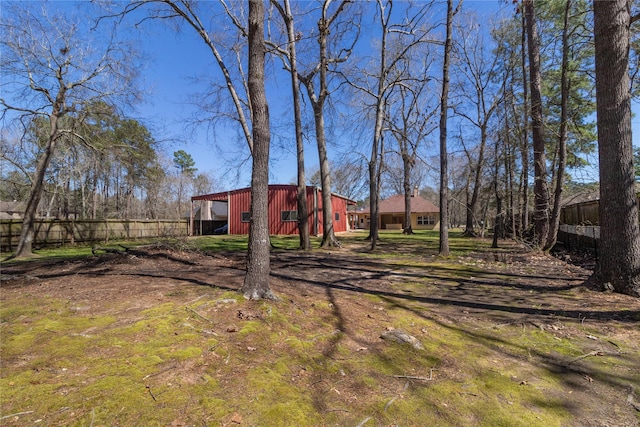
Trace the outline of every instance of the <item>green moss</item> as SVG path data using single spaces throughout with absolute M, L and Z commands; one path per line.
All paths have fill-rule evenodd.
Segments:
M 557 338 L 553 334 L 536 328 L 523 333 L 519 338 L 514 340 L 514 345 L 523 347 L 521 353 L 529 355 L 533 352 L 539 354 L 549 354 L 553 352 L 561 355 L 570 356 L 578 355 L 582 354 L 582 350 L 578 347 L 570 340 Z
M 380 298 L 378 295 L 372 294 L 366 294 L 362 295 L 362 298 L 368 301 L 375 303 L 379 303 L 381 299 Z
M 217 296 L 216 299 L 217 302 L 224 300 L 234 300 L 238 302 L 244 302 L 246 301 L 240 292 L 226 291 L 220 295 Z
M 289 337 L 284 340 L 290 351 L 294 353 L 301 354 L 307 354 L 313 350 L 314 344 L 312 341 L 302 340 L 296 337 Z M 276 340 L 272 340 L 273 343 Z
M 211 397 L 210 394 L 211 393 L 204 392 L 196 394 L 199 396 L 198 405 L 202 410 L 205 415 L 205 418 L 210 418 L 214 420 L 221 420 L 225 417 L 232 413 L 232 411 L 228 400 L 220 398 Z
M 302 402 L 298 399 L 296 400 L 275 402 L 269 405 L 259 412 L 257 419 L 262 426 L 272 426 L 276 427 L 285 426 L 290 426 L 294 427 L 308 425 L 310 421 L 314 419 L 313 414 L 316 412 L 311 404 Z
M 188 347 L 175 346 L 170 348 L 163 348 L 157 349 L 156 354 L 159 357 L 166 360 L 167 359 L 185 360 L 188 359 L 198 357 L 202 354 L 202 349 L 199 347 L 188 346 Z
M 2 345 L 0 349 L 0 354 L 2 355 L 2 359 L 6 359 L 15 356 L 27 354 L 34 349 L 36 341 L 40 334 L 39 332 L 32 328 L 21 327 L 23 328 L 16 327 L 12 328 L 2 328 L 7 330 L 1 330 L 2 340 Z
M 256 333 L 262 330 L 263 329 L 263 325 L 261 321 L 254 320 L 250 320 L 243 323 L 241 329 L 237 332 L 241 336 L 247 336 L 247 335 Z
M 309 420 L 314 418 L 315 410 L 309 395 L 287 380 L 288 367 L 281 362 L 268 368 L 257 368 L 252 370 L 247 374 L 248 388 L 251 392 L 254 402 L 252 410 L 253 414 L 253 422 L 263 426 L 296 426 L 308 424 Z
M 362 375 L 364 376 L 360 376 L 356 382 L 357 386 L 359 385 L 360 388 L 375 389 L 378 385 L 378 381 L 374 377 L 367 375 Z
M 149 318 L 157 317 L 161 316 L 165 316 L 173 311 L 176 307 L 175 303 L 165 303 L 150 308 L 142 311 L 141 314 L 146 317 Z

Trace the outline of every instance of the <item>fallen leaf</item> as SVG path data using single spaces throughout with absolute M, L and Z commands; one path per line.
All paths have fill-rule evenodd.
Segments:
M 240 414 L 236 413 L 234 413 L 231 418 L 230 421 L 233 423 L 238 424 L 242 424 L 242 418 Z

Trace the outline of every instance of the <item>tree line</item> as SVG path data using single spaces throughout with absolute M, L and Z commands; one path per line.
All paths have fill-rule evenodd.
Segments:
M 410 213 L 411 191 L 429 177 L 439 186 L 440 224 L 440 253 L 448 256 L 448 230 L 453 212 L 463 206 L 465 234 L 473 237 L 491 214 L 496 235 L 527 240 L 536 250 L 549 251 L 556 242 L 563 191 L 584 168 L 592 165 L 599 149 L 599 182 L 609 210 L 626 215 L 625 228 L 602 232 L 612 259 L 600 263 L 594 281 L 625 293 L 638 294 L 639 277 L 631 273 L 640 261 L 635 201 L 633 160 L 629 101 L 637 95 L 638 1 L 531 0 L 513 1 L 506 15 L 493 21 L 474 12 L 461 1 L 421 2 L 322 0 L 314 2 L 266 1 L 197 3 L 185 0 L 151 0 L 107 4 L 86 33 L 108 27 L 114 35 L 119 27 L 172 23 L 165 30 L 193 31 L 217 64 L 198 102 L 204 123 L 236 126 L 243 141 L 240 147 L 252 161 L 252 210 L 248 269 L 244 292 L 250 298 L 269 297 L 265 200 L 271 141 L 296 148 L 299 219 L 307 218 L 305 202 L 305 139 L 317 147 L 319 182 L 323 190 L 324 246 L 340 245 L 333 232 L 330 194 L 337 176 L 331 169 L 329 150 L 349 169 L 364 171 L 352 186 L 366 186 L 372 220 L 370 230 L 371 250 L 375 250 L 378 234 L 377 213 L 380 198 L 393 184 L 405 194 L 406 211 Z M 92 116 L 94 105 L 122 106 L 136 101 L 134 62 L 125 42 L 99 44 L 103 51 L 74 57 L 86 38 L 65 32 L 42 53 L 36 43 L 24 46 L 27 17 L 38 23 L 44 18 L 16 7 L 15 20 L 3 24 L 3 69 L 21 77 L 3 85 L 13 93 L 27 95 L 20 106 L 2 98 L 3 113 L 12 112 L 41 147 L 29 197 L 37 207 L 45 170 L 53 168 L 52 155 L 65 147 L 88 147 L 98 153 L 96 139 L 63 126 L 64 117 Z M 103 174 L 102 186 L 128 189 L 116 197 L 117 211 L 125 209 L 135 188 L 148 177 L 124 148 L 118 148 L 126 159 Z M 291 92 L 279 95 L 288 101 L 288 113 L 273 117 L 264 87 L 272 78 L 290 82 Z M 300 248 L 309 250 L 308 226 L 300 225 Z M 150 143 L 142 133 L 131 140 L 134 152 Z M 607 106 L 622 102 L 625 116 L 613 117 Z M 621 120 L 613 142 L 614 129 L 603 125 L 603 120 Z M 37 117 L 46 122 L 39 138 L 33 130 Z M 149 201 L 156 186 L 137 188 Z M 598 61 L 604 57 L 619 68 L 599 67 Z M 627 48 L 615 50 L 601 45 L 616 42 Z M 127 137 L 140 131 L 131 122 Z M 607 13 L 617 18 L 611 22 L 600 20 Z M 613 269 L 613 258 L 626 260 Z M 607 89 L 617 83 L 617 93 Z
M 134 119 L 120 117 L 109 104 L 100 103 L 76 114 L 65 115 L 59 124 L 62 128 L 74 131 L 60 137 L 56 144 L 55 152 L 47 166 L 36 216 L 47 218 L 74 219 L 127 218 L 171 219 L 184 217 L 189 208 L 186 200 L 195 192 L 205 193 L 212 190 L 212 179 L 206 175 L 196 174 L 192 157 L 182 150 L 176 151 L 172 160 L 161 156 L 157 148 L 157 142 L 146 127 Z M 30 121 L 20 139 L 7 137 L 2 144 L 2 158 L 7 166 L 3 168 L 2 184 L 0 188 L 0 201 L 28 201 L 32 172 L 47 143 L 48 120 L 37 116 Z

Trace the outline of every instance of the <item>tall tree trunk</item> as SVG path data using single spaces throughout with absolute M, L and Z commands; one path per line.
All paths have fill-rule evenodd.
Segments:
M 568 105 L 570 85 L 568 74 L 569 48 L 568 43 L 569 21 L 569 17 L 571 6 L 571 0 L 566 0 L 564 18 L 564 23 L 562 39 L 561 91 L 561 109 L 560 126 L 558 142 L 558 160 L 554 194 L 554 202 L 549 223 L 549 232 L 544 247 L 544 251 L 550 251 L 556 243 L 559 227 L 562 198 L 562 190 L 566 165 L 568 129 L 567 131 L 568 113 Z
M 379 212 L 380 184 L 383 154 L 382 146 L 383 130 L 383 125 L 385 114 L 385 106 L 384 97 L 386 77 L 388 72 L 387 67 L 387 34 L 388 16 L 382 2 L 378 0 L 379 16 L 381 27 L 381 33 L 380 60 L 379 69 L 377 77 L 377 87 L 374 96 L 376 104 L 375 107 L 375 115 L 374 132 L 369 163 L 370 211 L 370 230 L 368 238 L 371 240 L 371 251 L 375 250 L 379 235 Z
M 534 160 L 534 207 L 535 241 L 537 247 L 541 249 L 546 241 L 549 230 L 549 199 L 547 181 L 546 159 L 543 129 L 541 85 L 540 54 L 540 42 L 537 30 L 535 14 L 534 0 L 524 0 L 527 33 L 528 39 L 529 65 L 531 100 L 531 114 Z
M 313 108 L 316 131 L 316 139 L 319 157 L 322 192 L 323 232 L 322 247 L 341 246 L 336 238 L 333 225 L 333 213 L 331 197 L 331 183 L 329 161 L 327 156 L 325 132 L 324 111 L 324 105 L 329 93 L 327 79 L 327 74 L 329 63 L 327 40 L 330 32 L 329 28 L 330 24 L 344 8 L 349 1 L 343 0 L 334 14 L 331 18 L 327 17 L 328 8 L 331 2 L 329 0 L 325 0 L 322 9 L 322 16 L 318 23 L 319 34 L 318 39 L 320 55 L 319 78 L 319 89 L 316 95 L 313 82 L 315 72 L 306 76 L 299 76 L 300 80 L 305 86 Z
M 327 80 L 328 62 L 328 52 L 327 41 L 329 33 L 329 22 L 324 15 L 326 12 L 326 6 L 323 10 L 323 17 L 319 26 L 320 34 L 319 38 L 320 42 L 321 61 L 321 65 L 319 73 L 320 79 L 320 96 L 321 102 L 317 109 L 314 106 L 314 112 L 316 115 L 316 123 L 320 125 L 321 133 L 318 137 L 318 147 L 322 187 L 323 215 L 323 235 L 321 247 L 327 247 L 340 246 L 340 243 L 336 240 L 333 224 L 333 214 L 331 192 L 331 183 L 329 163 L 326 147 L 325 128 L 324 116 L 323 112 L 325 99 L 328 94 Z
M 406 143 L 402 146 L 405 148 L 402 154 L 403 166 L 403 183 L 404 197 L 405 215 L 403 229 L 403 234 L 413 234 L 411 219 L 412 204 L 411 202 L 412 196 L 417 196 L 418 190 L 417 185 L 413 194 L 411 188 L 410 177 L 412 165 L 412 158 L 406 151 Z
M 502 208 L 503 197 L 498 189 L 498 185 L 496 181 L 495 185 L 496 205 L 496 212 L 493 236 L 492 244 L 491 248 L 498 248 L 498 239 L 503 236 L 504 218 L 504 214 Z
M 480 129 L 481 133 L 480 148 L 473 177 L 473 189 L 471 193 L 471 196 L 467 203 L 466 220 L 465 234 L 469 236 L 476 236 L 475 225 L 476 217 L 480 185 L 481 187 L 482 170 L 484 166 L 484 159 L 487 137 L 487 123 L 488 119 L 485 115 L 484 121 Z
M 522 18 L 521 49 L 521 57 L 523 92 L 523 113 L 521 149 L 521 160 L 522 164 L 521 181 L 521 213 L 520 236 L 524 236 L 529 227 L 529 185 L 528 181 L 529 177 L 529 146 L 528 125 L 529 121 L 528 108 L 529 103 L 528 94 L 528 89 L 526 53 L 526 20 L 524 12 Z
M 38 160 L 32 183 L 31 191 L 26 205 L 20 239 L 15 253 L 12 257 L 26 257 L 32 254 L 34 235 L 34 223 L 37 210 L 43 190 L 44 179 L 46 171 L 54 154 L 59 136 L 59 131 L 58 122 L 60 120 L 66 97 L 66 87 L 60 84 L 60 89 L 53 104 L 52 112 L 49 116 L 49 122 L 50 126 L 48 140 L 43 154 Z
M 309 227 L 309 220 L 307 200 L 304 155 L 304 147 L 300 101 L 299 80 L 297 67 L 296 39 L 293 18 L 289 0 L 284 0 L 284 8 L 282 8 L 276 0 L 272 0 L 272 4 L 274 4 L 279 11 L 286 25 L 288 41 L 288 57 L 290 68 L 293 100 L 297 158 L 297 190 L 298 224 L 300 243 L 300 249 L 305 250 L 311 250 Z
M 447 0 L 447 11 L 446 34 L 443 70 L 440 121 L 439 127 L 441 132 L 439 137 L 440 145 L 440 226 L 439 235 L 439 255 L 444 256 L 448 256 L 450 251 L 449 249 L 448 228 L 449 219 L 448 206 L 448 161 L 447 138 L 448 101 L 449 83 L 449 72 L 452 43 L 453 15 L 458 12 L 453 10 L 453 0 Z M 461 3 L 458 6 L 459 9 Z
M 631 2 L 626 0 L 594 1 L 594 16 L 597 114 L 599 158 L 600 194 L 600 254 L 595 272 L 591 279 L 600 286 L 640 298 L 640 232 L 633 160 L 631 117 L 631 99 L 629 74 L 630 20 Z
M 504 129 L 505 139 L 505 171 L 507 179 L 507 187 L 506 192 L 509 202 L 508 213 L 507 213 L 510 224 L 510 232 L 512 239 L 516 234 L 516 230 L 517 226 L 516 221 L 516 212 L 514 190 L 514 171 L 515 167 L 514 156 L 514 148 L 511 141 L 510 130 L 506 124 Z M 505 119 L 509 118 L 508 117 L 505 104 Z
M 20 239 L 14 257 L 26 257 L 32 255 L 34 235 L 34 226 L 37 210 L 42 194 L 45 174 L 48 166 L 54 154 L 57 143 L 58 134 L 57 133 L 57 123 L 58 117 L 53 116 L 50 118 L 51 124 L 51 130 L 48 141 L 43 154 L 38 161 L 32 183 L 31 189 L 25 210 Z
M 369 165 L 370 191 L 370 210 L 371 216 L 370 227 L 371 251 L 375 250 L 377 242 L 379 236 L 378 232 L 380 225 L 378 221 L 379 216 L 380 182 L 382 167 L 382 158 L 383 154 L 382 145 L 382 130 L 384 118 L 384 103 L 382 97 L 378 96 L 376 106 L 376 115 L 373 140 Z M 384 74 L 379 75 L 379 88 L 378 95 L 380 95 L 384 81 Z M 383 52 L 381 64 L 381 70 L 384 70 L 385 63 Z M 386 49 L 383 44 L 382 50 Z
M 378 189 L 379 189 L 377 173 L 377 167 L 375 167 L 371 159 L 368 166 L 369 173 L 370 213 L 369 236 L 366 238 L 371 240 L 371 251 L 375 250 L 378 238 L 379 222 L 378 224 L 379 215 L 378 206 L 379 194 Z M 372 157 L 375 149 L 376 164 L 377 162 L 377 148 L 372 148 Z M 376 145 L 374 141 L 374 146 Z
M 494 178 L 493 182 L 496 200 L 496 212 L 492 244 L 491 248 L 498 248 L 498 239 L 504 236 L 504 225 L 503 200 L 503 195 L 500 190 L 499 181 L 500 181 L 499 176 L 500 169 L 499 146 L 500 140 L 497 140 L 495 144 L 495 151 Z
M 320 165 L 321 185 L 322 191 L 323 235 L 321 247 L 325 247 L 340 246 L 335 236 L 333 225 L 333 213 L 331 195 L 331 182 L 329 162 L 327 153 L 325 131 L 323 108 L 323 103 L 314 103 L 313 106 L 316 129 L 316 136 Z
M 248 252 L 247 270 L 241 291 L 247 299 L 277 298 L 271 293 L 269 285 L 270 263 L 270 247 L 268 213 L 268 167 L 270 138 L 269 115 L 264 83 L 265 48 L 264 41 L 264 0 L 249 0 L 249 28 L 248 49 L 249 53 L 248 70 L 248 82 L 253 122 L 253 145 L 251 191 L 251 213 Z

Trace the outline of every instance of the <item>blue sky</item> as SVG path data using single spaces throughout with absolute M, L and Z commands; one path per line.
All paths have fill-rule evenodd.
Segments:
M 178 35 L 163 25 L 147 25 L 141 39 L 142 47 L 148 54 L 151 60 L 144 72 L 145 82 L 150 87 L 151 95 L 148 102 L 139 108 L 138 116 L 154 129 L 154 133 L 159 140 L 171 140 L 163 142 L 167 155 L 171 157 L 174 150 L 182 149 L 189 153 L 194 159 L 199 172 L 209 172 L 217 178 L 216 189 L 226 189 L 230 187 L 249 185 L 250 175 L 250 163 L 246 164 L 237 183 L 234 173 L 223 175 L 227 167 L 219 151 L 225 144 L 225 132 L 230 140 L 229 147 L 235 145 L 236 130 L 216 129 L 220 137 L 215 145 L 203 126 L 195 130 L 187 123 L 197 113 L 197 109 L 192 103 L 195 94 L 200 89 L 194 84 L 193 76 L 205 74 L 208 70 L 218 73 L 217 65 L 213 61 L 212 54 L 190 27 Z M 296 179 L 296 163 L 293 142 L 290 149 L 284 149 L 276 143 L 272 143 L 272 159 L 270 167 L 271 183 L 293 183 Z M 268 93 L 272 118 L 282 113 L 277 109 L 289 96 L 290 87 L 288 80 L 277 84 L 271 83 Z M 483 14 L 494 15 L 501 9 L 511 10 L 513 6 L 500 4 L 499 0 L 465 1 L 465 8 L 472 8 Z M 313 141 L 306 144 L 306 155 L 307 173 L 318 168 L 317 149 Z
M 194 76 L 219 71 L 210 52 L 190 27 L 178 35 L 164 26 L 155 26 L 146 30 L 140 42 L 151 59 L 144 73 L 145 83 L 150 89 L 149 102 L 139 107 L 139 116 L 152 127 L 157 138 L 162 141 L 166 153 L 171 159 L 173 151 L 181 149 L 192 155 L 200 172 L 208 172 L 216 178 L 216 190 L 223 190 L 231 187 L 249 185 L 250 177 L 250 163 L 246 163 L 236 177 L 235 172 L 224 174 L 228 167 L 220 150 L 226 151 L 224 146 L 235 147 L 237 130 L 216 129 L 219 137 L 216 145 L 205 127 L 194 128 L 187 123 L 199 111 L 193 102 L 199 89 L 193 80 Z M 272 142 L 271 183 L 294 183 L 296 178 L 295 153 L 293 149 L 284 149 Z M 496 0 L 465 1 L 464 7 L 474 9 L 479 13 L 490 17 L 500 13 L 510 13 L 513 8 L 510 4 L 505 5 Z M 272 115 L 280 114 L 277 108 L 289 94 L 288 81 L 268 88 Z M 307 173 L 317 168 L 317 150 L 314 143 L 306 142 L 306 155 Z M 640 104 L 636 102 L 632 108 L 636 114 L 633 119 L 634 135 L 640 135 Z M 597 169 L 583 171 L 582 176 L 574 176 L 586 181 L 597 180 Z M 598 160 L 595 153 L 592 160 Z
M 234 151 L 237 146 L 237 129 L 217 127 L 218 140 L 214 142 L 205 126 L 194 128 L 189 121 L 199 114 L 197 93 L 202 91 L 201 85 L 194 82 L 194 76 L 220 74 L 210 51 L 190 27 L 179 33 L 174 32 L 166 25 L 147 20 L 140 32 L 132 32 L 139 42 L 140 48 L 147 56 L 146 68 L 141 71 L 143 79 L 142 84 L 148 91 L 146 102 L 138 106 L 135 116 L 151 129 L 156 139 L 160 141 L 167 157 L 172 160 L 174 150 L 184 150 L 192 156 L 199 171 L 208 173 L 216 179 L 215 190 L 223 190 L 234 187 L 250 185 L 250 161 L 242 167 L 225 175 L 229 165 L 223 157 L 235 157 Z M 296 161 L 293 141 L 287 147 L 272 141 L 271 183 L 293 183 L 296 178 Z M 290 85 L 286 77 L 269 84 L 268 93 L 273 120 L 281 120 L 289 102 Z M 464 8 L 471 9 L 488 18 L 513 12 L 513 6 L 496 0 L 464 1 Z M 307 142 L 305 154 L 308 174 L 318 168 L 317 151 L 311 133 Z M 640 103 L 635 102 L 633 108 L 636 115 L 633 119 L 634 135 L 640 135 Z M 597 180 L 597 171 L 593 170 L 587 173 L 584 180 Z M 65 1 L 54 2 L 64 7 L 73 7 L 73 3 Z M 363 43 L 371 43 L 365 34 Z

